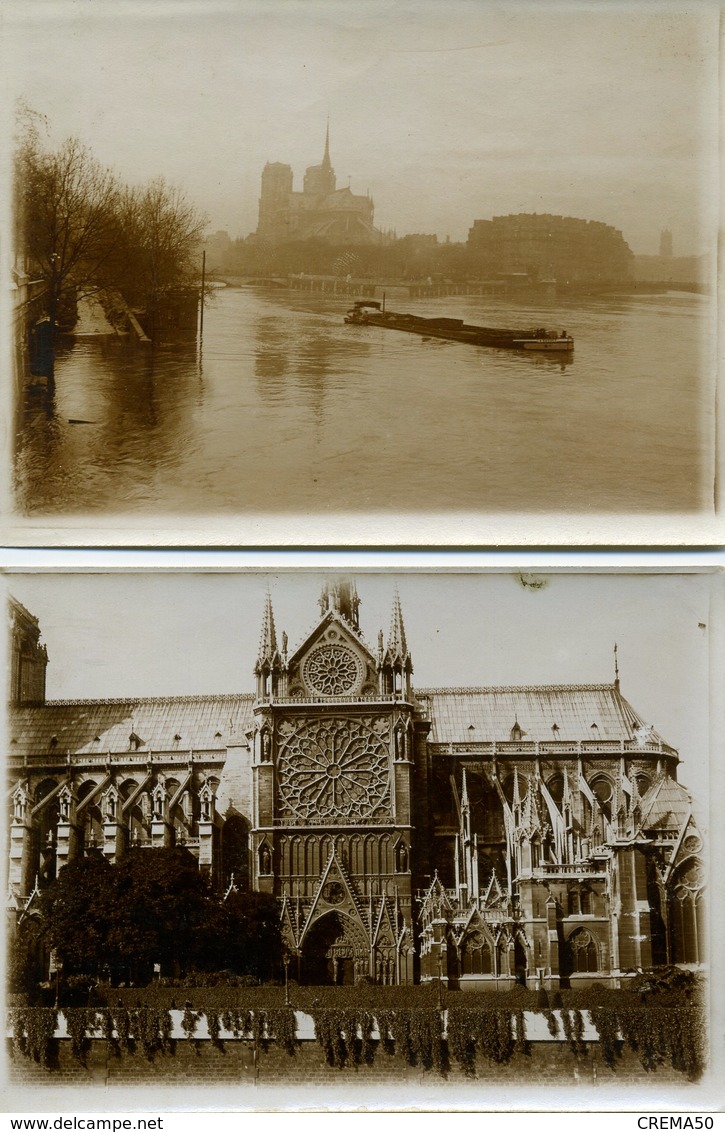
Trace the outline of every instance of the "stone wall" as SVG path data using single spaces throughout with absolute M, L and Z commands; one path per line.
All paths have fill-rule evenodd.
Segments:
M 614 1071 L 604 1064 L 598 1045 L 590 1044 L 585 1055 L 575 1056 L 564 1042 L 531 1042 L 528 1054 L 515 1054 L 507 1064 L 498 1065 L 481 1058 L 477 1061 L 475 1081 L 467 1078 L 455 1063 L 446 1076 L 406 1064 L 401 1058 L 376 1048 L 373 1064 L 341 1069 L 327 1065 L 322 1048 L 314 1041 L 303 1041 L 293 1056 L 272 1043 L 255 1057 L 254 1045 L 247 1041 L 227 1041 L 216 1045 L 207 1039 L 174 1041 L 172 1051 L 148 1060 L 141 1051 L 116 1057 L 103 1040 L 90 1041 L 85 1066 L 72 1057 L 69 1040 L 55 1040 L 51 1068 L 43 1067 L 14 1052 L 9 1042 L 8 1074 L 11 1085 L 36 1087 L 81 1086 L 102 1089 L 140 1085 L 237 1087 L 242 1091 L 260 1086 L 269 1087 L 319 1085 L 358 1089 L 373 1085 L 406 1088 L 505 1086 L 655 1088 L 674 1085 L 686 1087 L 685 1077 L 666 1065 L 648 1074 L 632 1051 L 623 1049 Z

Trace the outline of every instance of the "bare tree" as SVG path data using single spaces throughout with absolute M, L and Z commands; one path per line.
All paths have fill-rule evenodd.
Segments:
M 14 196 L 15 250 L 31 262 L 35 271 L 45 279 L 51 345 L 50 374 L 52 378 L 53 343 L 58 325 L 75 320 L 65 312 L 78 299 L 103 290 L 117 290 L 131 303 L 148 309 L 152 330 L 159 297 L 170 289 L 195 283 L 198 272 L 198 250 L 207 221 L 185 199 L 183 193 L 160 178 L 143 188 L 131 189 L 122 185 L 112 170 L 105 168 L 79 140 L 71 137 L 55 152 L 48 152 L 41 143 L 40 126 L 44 119 L 22 103 L 17 112 L 19 134 L 15 157 Z
M 163 178 L 158 178 L 141 189 L 128 189 L 124 192 L 119 211 L 123 263 L 119 269 L 120 288 L 128 300 L 145 310 L 153 339 L 156 310 L 161 298 L 175 289 L 196 285 L 199 273 L 199 249 L 208 220 L 189 204 L 181 190 L 168 184 Z
M 16 193 L 26 251 L 46 280 L 48 313 L 51 333 L 54 337 L 62 306 L 72 295 L 87 296 L 103 286 L 108 266 L 112 259 L 117 235 L 118 181 L 111 171 L 103 167 L 77 139 L 70 138 L 54 153 L 43 152 L 31 137 L 20 153 L 17 171 L 19 184 Z

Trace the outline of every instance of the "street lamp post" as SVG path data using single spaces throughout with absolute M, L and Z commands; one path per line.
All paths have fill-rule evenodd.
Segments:
M 440 941 L 437 959 L 438 975 L 438 1006 L 439 1010 L 443 1010 L 443 961 L 444 955 L 447 955 L 447 950 L 445 940 Z
M 289 963 L 290 961 L 288 952 L 284 951 L 283 960 L 285 976 L 285 1004 L 288 1008 L 290 1006 L 289 985 L 288 977 Z

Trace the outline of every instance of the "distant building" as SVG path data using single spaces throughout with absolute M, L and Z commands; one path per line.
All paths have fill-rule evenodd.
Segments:
M 291 166 L 280 163 L 267 163 L 262 171 L 258 226 L 255 235 L 258 240 L 276 244 L 317 238 L 333 245 L 356 244 L 379 244 L 384 240 L 383 234 L 373 226 L 374 205 L 371 196 L 354 194 L 349 187 L 338 189 L 329 154 L 329 130 L 328 126 L 322 163 L 309 167 L 305 172 L 302 192 L 293 192 L 293 174 Z
M 661 231 L 660 240 L 660 248 L 659 253 L 660 257 L 673 257 L 673 237 L 670 229 L 665 229 Z
M 632 254 L 620 231 L 602 222 L 548 214 L 524 213 L 494 217 L 490 220 L 475 220 L 468 236 L 468 249 L 476 257 L 481 271 L 488 275 L 525 273 L 533 280 L 552 278 L 560 285 L 573 284 L 619 282 L 630 278 Z
M 704 289 L 712 282 L 712 264 L 711 257 L 707 255 L 700 256 L 646 255 L 636 255 L 633 261 L 633 277 L 637 281 L 668 283 L 677 283 Z
M 705 963 L 703 844 L 688 792 L 677 782 L 678 754 L 626 701 L 618 682 L 593 685 L 416 688 L 400 600 L 394 596 L 389 634 L 368 644 L 359 625 L 357 587 L 347 578 L 326 581 L 315 624 L 294 647 L 277 637 L 270 595 L 265 602 L 252 692 L 224 695 L 40 702 L 46 659 L 34 617 L 14 605 L 13 649 L 28 662 L 29 684 L 14 680 L 8 735 L 10 908 L 23 915 L 66 863 L 95 852 L 114 862 L 125 853 L 163 846 L 187 846 L 219 891 L 244 886 L 275 895 L 295 976 L 308 983 L 350 983 L 364 977 L 386 985 L 446 977 L 452 986 L 492 989 L 542 981 L 548 987 L 613 983 L 637 968 L 666 963 Z
M 204 237 L 202 247 L 206 254 L 206 266 L 207 272 L 224 268 L 226 258 L 232 247 L 232 240 L 226 230 L 219 230 Z

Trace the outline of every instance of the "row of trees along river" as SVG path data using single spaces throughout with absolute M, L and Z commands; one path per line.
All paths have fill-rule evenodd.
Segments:
M 201 237 L 208 222 L 185 198 L 183 193 L 160 177 L 141 186 L 124 184 L 112 170 L 103 166 L 77 138 L 69 138 L 55 151 L 44 145 L 45 118 L 24 106 L 19 109 L 14 168 L 14 243 L 17 260 L 25 270 L 45 281 L 47 375 L 52 378 L 56 332 L 71 330 L 76 323 L 78 301 L 102 294 L 109 317 L 123 318 L 129 309 L 138 312 L 145 332 L 153 340 L 160 308 L 173 296 L 198 285 Z

